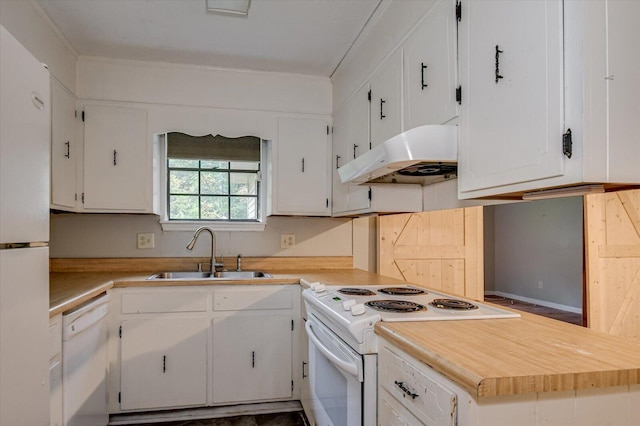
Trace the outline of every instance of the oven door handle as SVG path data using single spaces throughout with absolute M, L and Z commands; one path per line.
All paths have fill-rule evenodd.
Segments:
M 327 348 L 324 346 L 320 340 L 315 334 L 312 328 L 310 321 L 307 321 L 305 325 L 306 330 L 309 338 L 312 342 L 331 362 L 344 371 L 348 373 L 353 376 L 358 376 L 358 370 L 357 365 L 349 363 L 341 359 L 334 354 Z

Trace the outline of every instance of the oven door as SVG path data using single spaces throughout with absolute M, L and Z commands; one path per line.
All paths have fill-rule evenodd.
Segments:
M 310 313 L 305 326 L 309 341 L 309 365 L 312 411 L 318 425 L 323 426 L 349 426 L 362 424 L 363 366 L 363 357 L 347 345 L 328 328 Z

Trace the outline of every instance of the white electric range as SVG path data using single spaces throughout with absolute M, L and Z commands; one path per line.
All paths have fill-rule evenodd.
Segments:
M 517 313 L 482 303 L 418 287 L 406 285 L 346 286 L 326 286 L 320 283 L 307 283 L 310 287 L 302 292 L 307 314 L 306 330 L 309 340 L 309 365 L 313 415 L 318 424 L 333 426 L 377 424 L 376 396 L 377 388 L 377 338 L 374 331 L 376 322 L 503 319 L 520 317 Z

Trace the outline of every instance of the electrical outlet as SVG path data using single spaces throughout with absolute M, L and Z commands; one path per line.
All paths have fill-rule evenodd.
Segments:
M 295 234 L 281 234 L 281 240 L 280 245 L 281 249 L 283 249 L 295 247 Z
M 140 249 L 152 249 L 155 247 L 154 234 L 155 233 L 138 233 L 137 236 L 137 248 Z

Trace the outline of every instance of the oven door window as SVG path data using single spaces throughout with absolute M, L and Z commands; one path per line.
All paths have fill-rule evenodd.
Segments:
M 362 357 L 342 342 L 338 337 L 318 323 L 312 321 L 307 328 L 310 343 L 309 348 L 310 380 L 314 415 L 319 424 L 344 425 L 360 425 L 362 421 L 362 386 L 363 368 Z

